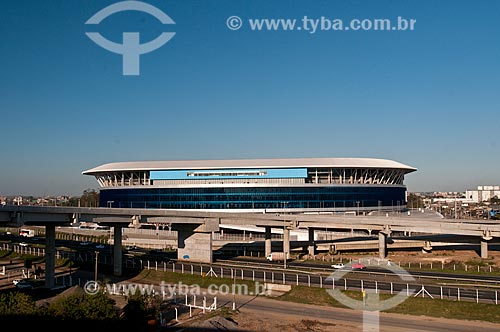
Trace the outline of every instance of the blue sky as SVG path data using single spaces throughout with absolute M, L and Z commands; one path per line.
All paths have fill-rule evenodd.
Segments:
M 164 26 L 150 14 L 134 11 L 116 13 L 93 27 L 84 23 L 99 10 L 118 1 L 60 0 L 2 0 L 0 14 L 1 50 L 0 101 L 2 153 L 0 159 L 0 195 L 80 194 L 85 188 L 97 188 L 96 180 L 80 172 L 101 164 L 115 161 L 312 157 L 368 157 L 392 159 L 419 168 L 406 179 L 409 191 L 459 191 L 485 184 L 499 184 L 500 148 L 498 144 L 500 99 L 500 1 L 432 1 L 428 0 L 398 1 L 243 1 L 239 0 L 215 1 L 144 1 L 167 13 L 176 23 Z M 252 31 L 247 23 L 250 18 L 287 18 L 300 20 L 303 16 L 344 20 L 404 17 L 417 20 L 413 31 L 272 31 Z M 98 46 L 84 34 L 94 31 L 115 42 L 121 42 L 124 31 L 141 33 L 141 42 L 150 41 L 166 30 L 176 35 L 161 48 L 140 56 L 140 76 L 122 75 L 122 57 Z M 244 26 L 236 32 L 228 28 L 225 20 L 233 15 L 241 17 Z

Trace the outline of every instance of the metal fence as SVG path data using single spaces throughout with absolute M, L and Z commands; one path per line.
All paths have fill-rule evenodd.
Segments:
M 288 285 L 299 285 L 311 287 L 361 291 L 371 290 L 376 293 L 397 294 L 415 297 L 417 296 L 460 301 L 473 301 L 477 303 L 488 303 L 498 305 L 498 291 L 479 287 L 458 287 L 427 284 L 422 283 L 422 276 L 418 282 L 411 283 L 383 281 L 344 277 L 337 280 L 333 274 L 326 276 L 319 272 L 310 272 L 287 269 L 280 270 L 275 267 L 266 267 L 260 268 L 228 266 L 221 266 L 214 264 L 199 264 L 185 263 L 168 260 L 145 260 L 138 258 L 127 258 L 123 261 L 125 269 L 144 269 L 195 275 L 255 281 L 260 281 L 266 283 L 278 283 Z M 56 250 L 56 258 L 65 258 L 77 261 L 94 262 L 97 256 L 89 252 L 69 252 Z M 45 250 L 41 248 L 22 247 L 22 246 L 3 243 L 0 248 L 4 250 L 11 250 L 18 253 L 39 256 L 45 255 Z M 113 261 L 112 256 L 100 253 L 97 257 L 99 264 L 112 265 Z M 467 281 L 462 278 L 447 278 L 449 279 Z M 368 272 L 367 276 L 379 272 Z M 494 283 L 500 283 L 499 279 L 494 281 Z M 482 284 L 487 281 L 481 280 Z M 478 281 L 472 279 L 468 281 Z
M 477 303 L 488 303 L 498 305 L 498 291 L 494 290 L 475 288 L 429 285 L 413 283 L 380 281 L 349 278 L 338 278 L 316 274 L 310 274 L 284 270 L 283 271 L 260 269 L 229 267 L 199 264 L 158 262 L 159 261 L 126 260 L 127 267 L 185 274 L 244 280 L 259 281 L 266 283 L 277 283 L 291 285 L 337 289 L 360 291 L 371 290 L 376 293 L 397 294 L 413 297 L 420 296 L 435 299 L 442 299 L 462 301 L 473 301 Z

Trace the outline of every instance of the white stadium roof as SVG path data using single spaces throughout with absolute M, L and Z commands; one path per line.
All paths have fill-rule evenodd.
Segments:
M 122 162 L 107 163 L 85 171 L 81 174 L 93 175 L 91 174 L 106 172 L 131 171 L 173 170 L 207 169 L 264 168 L 367 168 L 398 169 L 407 170 L 407 173 L 418 170 L 416 168 L 394 161 L 385 159 L 363 158 L 288 158 L 286 159 L 243 159 L 221 160 L 195 160 L 173 161 L 144 161 Z

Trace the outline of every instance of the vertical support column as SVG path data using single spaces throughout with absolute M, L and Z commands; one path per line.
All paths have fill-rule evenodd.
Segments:
M 488 258 L 488 242 L 486 240 L 482 239 L 481 238 L 481 243 L 480 254 L 481 258 L 485 259 Z
M 285 227 L 284 229 L 283 238 L 283 250 L 285 254 L 285 258 L 288 259 L 290 256 L 290 229 L 289 229 Z
M 114 228 L 114 234 L 113 255 L 113 274 L 116 276 L 121 276 L 122 274 L 122 225 L 117 225 L 119 226 L 113 226 Z
M 55 225 L 45 225 L 45 259 L 46 259 L 45 266 L 45 287 L 52 289 L 55 285 Z
M 379 257 L 381 258 L 385 258 L 386 256 L 386 234 L 381 231 L 378 234 L 379 246 L 378 244 L 379 250 Z
M 265 255 L 266 257 L 271 253 L 272 249 L 271 231 L 271 227 L 265 227 Z
M 177 250 L 178 260 L 208 263 L 213 263 L 212 245 L 212 231 L 203 232 L 197 230 L 198 225 L 183 225 L 174 225 L 178 235 L 178 246 Z
M 308 241 L 309 239 L 308 253 L 309 255 L 314 256 L 315 254 L 315 247 L 314 228 L 308 228 Z

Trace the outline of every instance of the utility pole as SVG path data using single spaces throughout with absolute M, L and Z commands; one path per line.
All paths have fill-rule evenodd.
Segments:
M 95 251 L 95 278 L 94 278 L 97 283 L 98 275 L 98 257 L 99 251 Z
M 234 269 L 233 278 L 233 288 L 232 290 L 233 294 L 233 298 L 232 309 L 233 311 L 236 310 L 235 297 L 235 292 L 236 276 L 236 269 Z

